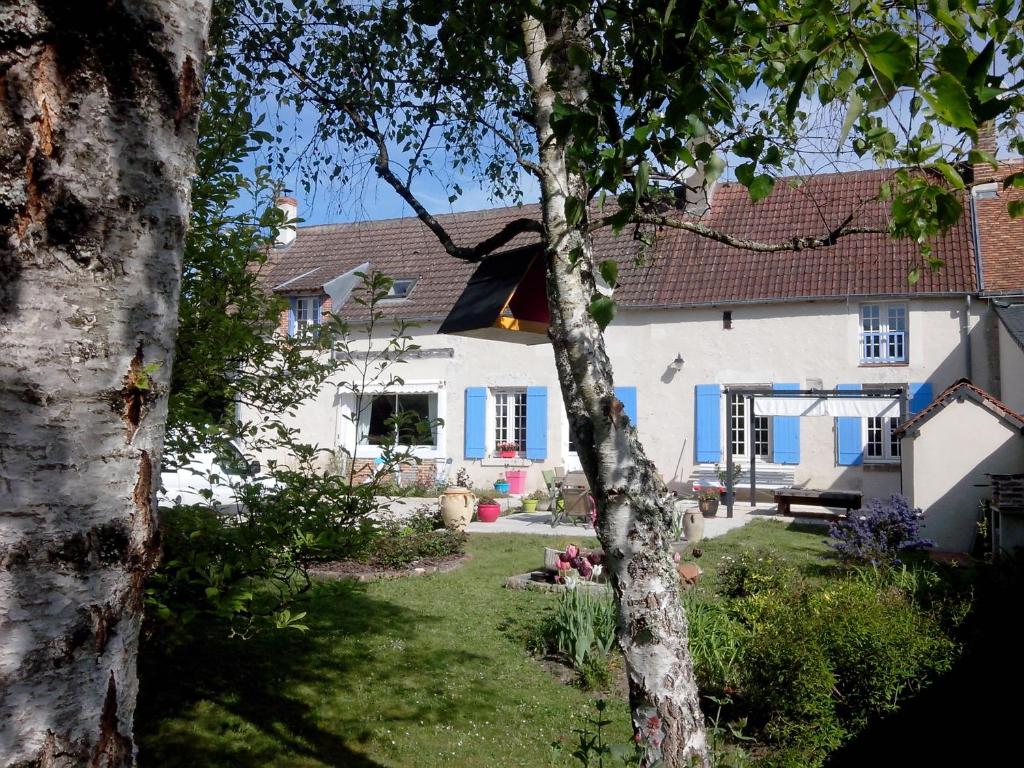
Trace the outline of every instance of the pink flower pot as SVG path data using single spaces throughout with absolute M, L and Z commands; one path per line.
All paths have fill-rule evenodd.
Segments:
M 477 520 L 480 522 L 493 523 L 500 517 L 501 509 L 500 505 L 496 503 L 490 504 L 481 503 L 477 505 Z

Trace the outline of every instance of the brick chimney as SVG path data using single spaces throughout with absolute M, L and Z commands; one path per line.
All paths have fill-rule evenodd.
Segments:
M 297 210 L 298 202 L 295 198 L 288 195 L 281 195 L 275 199 L 275 205 L 283 214 L 286 222 L 293 222 L 297 217 Z M 275 245 L 278 247 L 285 247 L 291 244 L 295 240 L 296 232 L 294 224 L 287 224 L 279 230 Z
M 973 145 L 974 149 L 982 151 L 993 158 L 997 157 L 998 148 L 996 131 L 994 122 L 990 120 L 978 126 L 977 139 Z M 997 176 L 997 171 L 992 166 L 985 162 L 972 165 L 973 182 L 976 184 L 994 181 Z

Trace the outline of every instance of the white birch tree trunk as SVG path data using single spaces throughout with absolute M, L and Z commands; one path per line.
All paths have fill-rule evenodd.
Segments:
M 137 689 L 136 659 L 143 604 L 143 582 L 158 558 L 155 498 L 176 320 L 183 240 L 187 221 L 210 0 L 5 0 L 0 6 L 0 764 L 24 766 L 128 766 L 134 764 L 133 719 Z
M 587 311 L 595 290 L 594 263 L 590 237 L 585 233 L 586 216 L 574 226 L 567 223 L 565 202 L 568 196 L 587 201 L 585 182 L 566 163 L 566 146 L 550 129 L 556 95 L 568 104 L 581 104 L 587 97 L 583 73 L 568 63 L 566 55 L 570 41 L 586 36 L 587 25 L 574 28 L 567 20 L 546 27 L 531 17 L 524 22 L 527 69 L 534 101 L 534 119 L 540 149 L 541 185 L 551 323 L 550 334 L 563 395 L 580 458 L 597 501 L 599 537 L 606 553 L 619 611 L 619 642 L 626 660 L 634 731 L 647 749 L 647 765 L 661 759 L 666 767 L 707 765 L 707 743 L 688 643 L 688 629 L 680 598 L 678 575 L 668 554 L 667 523 L 671 510 L 665 485 L 645 453 L 614 392 L 612 372 L 601 329 Z

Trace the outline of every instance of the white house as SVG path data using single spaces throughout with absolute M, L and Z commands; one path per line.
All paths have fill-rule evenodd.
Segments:
M 1004 192 L 995 190 L 996 200 L 966 198 L 964 219 L 931 245 L 945 266 L 910 283 L 908 274 L 923 263 L 916 244 L 874 234 L 850 235 L 828 248 L 777 253 L 746 252 L 678 230 L 661 231 L 650 255 L 639 259 L 634 240 L 602 231 L 594 244 L 599 256 L 620 262 L 619 313 L 605 333 L 619 395 L 649 454 L 671 487 L 687 490 L 694 475 L 726 460 L 726 450 L 744 467 L 754 454 L 759 469 L 801 487 L 857 490 L 870 497 L 904 491 L 900 465 L 899 415 L 797 418 L 751 414 L 743 388 L 862 390 L 899 386 L 906 391 L 907 416 L 923 410 L 937 393 L 964 377 L 1009 401 L 1023 397 L 1015 361 L 1003 354 L 1005 315 L 1024 287 L 1019 245 L 1022 224 L 1006 218 Z M 539 487 L 541 468 L 577 465 L 550 348 L 436 333 L 464 289 L 476 266 L 449 257 L 418 219 L 403 219 L 299 228 L 293 242 L 276 250 L 263 274 L 266 286 L 291 300 L 280 331 L 291 334 L 331 310 L 358 322 L 360 308 L 347 298 L 354 271 L 370 267 L 396 279 L 393 295 L 381 305 L 386 315 L 420 323 L 413 336 L 421 348 L 400 368 L 404 384 L 371 394 L 356 430 L 346 417 L 355 404 L 334 385 L 325 387 L 297 416 L 296 424 L 310 442 L 349 448 L 359 462 L 373 462 L 384 420 L 397 408 L 444 421 L 414 452 L 424 460 L 419 472 L 432 476 L 434 462 L 450 460 L 484 483 L 511 467 L 527 469 L 531 487 Z M 887 204 L 876 199 L 886 170 L 781 180 L 770 197 L 754 205 L 742 185 L 719 183 L 702 223 L 736 236 L 768 243 L 831 231 L 852 212 L 855 225 L 884 224 Z M 475 244 L 515 218 L 537 216 L 537 208 L 525 206 L 438 217 L 459 244 Z M 978 226 L 978 206 L 1006 232 L 993 247 Z M 999 291 L 985 292 L 986 252 L 998 253 Z M 519 458 L 498 458 L 496 446 L 504 441 L 520 445 Z M 519 235 L 506 251 L 536 242 L 536 235 Z

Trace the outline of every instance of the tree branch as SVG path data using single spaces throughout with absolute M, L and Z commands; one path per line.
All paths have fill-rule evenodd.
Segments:
M 822 236 L 796 236 L 788 240 L 774 243 L 768 243 L 735 236 L 719 231 L 695 221 L 671 218 L 661 215 L 639 213 L 632 217 L 630 221 L 692 232 L 697 235 L 738 249 L 759 252 L 799 251 L 832 246 L 842 237 L 857 234 L 885 234 L 889 232 L 886 228 L 871 227 L 849 227 L 853 214 L 847 217 L 839 226 Z M 613 223 L 614 216 L 606 216 L 591 224 L 587 230 L 591 233 Z

